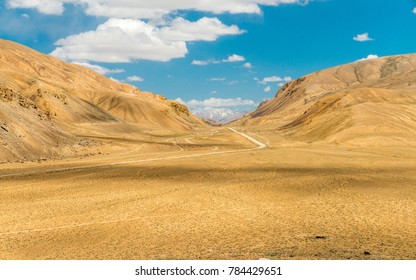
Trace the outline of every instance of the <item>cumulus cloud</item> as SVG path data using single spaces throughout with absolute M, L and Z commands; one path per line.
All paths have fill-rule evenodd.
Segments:
M 283 4 L 298 4 L 303 5 L 308 4 L 309 0 L 227 0 L 229 1 L 217 0 L 204 1 L 186 0 L 153 1 L 145 0 L 52 0 L 7 0 L 8 6 L 12 8 L 32 8 L 37 9 L 40 13 L 60 15 L 64 12 L 64 4 L 68 3 L 76 5 L 83 8 L 86 14 L 99 17 L 116 18 L 150 19 L 155 18 L 159 18 L 177 11 L 184 10 L 192 10 L 217 14 L 227 13 L 236 14 L 242 13 L 255 14 L 261 14 L 261 5 L 270 6 L 277 6 Z
M 197 41 L 214 41 L 218 39 L 218 37 L 226 35 L 238 35 L 244 33 L 245 31 L 239 29 L 236 25 L 228 26 L 224 25 L 218 18 L 209 18 L 205 17 L 195 22 L 191 22 L 183 18 L 180 17 L 175 19 L 171 22 L 169 26 L 165 27 L 160 30 L 160 35 L 164 40 L 175 41 L 182 41 L 186 42 Z
M 9 8 L 27 8 L 25 9 L 31 8 L 35 9 L 39 12 L 43 14 L 52 15 L 62 15 L 64 11 L 64 3 L 67 1 L 61 0 L 56 1 L 44 0 L 7 0 L 7 4 Z
M 367 31 L 366 33 L 360 34 L 357 35 L 353 37 L 353 40 L 360 42 L 362 42 L 371 41 L 375 39 L 369 37 L 369 33 Z
M 26 0 L 6 0 L 7 7 L 14 9 L 20 8 L 35 9 L 41 13 L 51 15 L 63 15 L 66 5 L 75 5 L 88 15 L 107 18 L 107 22 L 100 25 L 94 30 L 66 37 L 56 42 L 57 47 L 51 54 L 61 59 L 72 61 L 121 62 L 129 62 L 141 59 L 157 61 L 168 61 L 175 58 L 182 58 L 188 53 L 187 42 L 198 41 L 216 41 L 220 36 L 231 35 L 238 35 L 246 32 L 235 25 L 225 25 L 217 18 L 209 18 L 205 17 L 193 23 L 181 17 L 174 18 L 182 11 L 197 11 L 218 14 L 228 13 L 235 14 L 243 13 L 254 14 L 262 14 L 261 6 L 278 6 L 284 4 L 292 4 L 303 5 L 308 4 L 310 0 L 231 0 L 227 1 L 219 0 L 202 1 L 188 0 L 151 1 L 145 0 Z M 194 65 L 206 65 L 214 62 L 195 61 Z M 231 57 L 229 62 L 241 61 L 241 57 Z
M 69 36 L 56 42 L 57 48 L 50 54 L 64 60 L 71 61 L 77 60 L 103 62 L 129 62 L 140 59 L 165 62 L 175 58 L 182 58 L 188 53 L 187 42 L 194 41 L 211 41 L 223 35 L 236 35 L 242 32 L 237 26 L 228 26 L 223 24 L 216 18 L 207 18 L 205 17 L 195 22 L 191 22 L 180 18 L 173 21 L 167 26 L 160 28 L 140 20 L 128 19 L 110 19 L 98 26 L 96 30 Z
M 366 60 L 378 58 L 378 55 L 374 54 L 371 54 L 366 57 L 358 60 L 356 61 L 365 61 Z
M 221 61 L 231 63 L 238 62 L 242 62 L 246 60 L 243 56 L 235 54 L 234 54 L 230 56 L 226 59 L 225 59 Z
M 193 99 L 189 101 L 185 101 L 180 98 L 179 98 L 175 100 L 191 108 L 210 107 L 208 108 L 229 107 L 250 106 L 257 106 L 258 104 L 252 100 L 247 100 L 240 98 L 229 99 L 217 98 L 211 98 L 203 100 L 197 100 Z
M 253 67 L 254 66 L 250 63 L 248 62 L 244 64 L 243 67 L 247 69 L 252 69 Z
M 84 62 L 76 62 L 75 60 L 74 64 L 80 65 L 88 68 L 94 71 L 103 75 L 105 75 L 115 73 L 122 73 L 126 71 L 123 69 L 109 69 L 101 66 L 88 63 Z
M 412 11 L 412 13 L 416 14 L 416 6 Z
M 264 79 L 260 81 L 260 80 L 255 78 L 255 80 L 258 80 L 260 84 L 275 83 L 282 83 L 283 81 L 283 84 L 287 82 L 289 82 L 293 80 L 292 78 L 288 76 L 284 77 L 276 76 L 270 76 L 272 77 L 268 77 L 262 78 Z
M 264 92 L 268 92 L 267 93 L 271 91 L 272 87 L 271 89 L 271 86 L 266 86 L 268 87 L 264 88 Z
M 152 1 L 142 0 L 6 0 L 7 7 L 14 9 L 20 8 L 35 9 L 41 13 L 51 15 L 63 15 L 66 5 L 75 5 L 88 15 L 107 18 L 107 22 L 100 25 L 94 30 L 66 37 L 56 42 L 57 47 L 51 54 L 61 59 L 69 61 L 122 62 L 129 62 L 141 59 L 157 61 L 168 61 L 175 58 L 182 58 L 188 53 L 187 42 L 198 41 L 216 41 L 220 36 L 231 35 L 238 35 L 246 32 L 235 25 L 225 25 L 217 18 L 211 18 L 205 17 L 195 22 L 191 22 L 181 17 L 175 18 L 179 11 L 197 11 L 218 14 L 228 13 L 235 14 L 243 13 L 256 14 L 262 14 L 261 6 L 278 6 L 284 4 L 296 4 L 301 5 L 308 4 L 309 0 L 231 0 L 227 1 L 219 0 L 202 1 L 186 0 Z M 228 58 L 230 62 L 244 61 L 238 56 Z M 206 65 L 214 62 L 195 61 L 194 65 Z
M 127 77 L 127 81 L 136 82 L 143 82 L 144 80 L 143 78 L 139 76 L 134 75 L 132 76 Z

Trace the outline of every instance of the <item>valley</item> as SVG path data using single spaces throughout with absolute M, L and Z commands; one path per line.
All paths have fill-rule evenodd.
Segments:
M 289 259 L 414 259 L 416 223 L 414 219 L 416 208 L 415 168 L 416 148 L 350 148 L 324 144 L 306 144 L 289 142 L 268 130 L 236 128 L 268 146 L 262 149 L 244 137 L 225 128 L 216 128 L 172 137 L 158 137 L 157 142 L 174 142 L 168 145 L 156 145 L 139 143 L 121 135 L 105 140 L 100 154 L 80 159 L 2 164 L 0 174 L 1 209 L 0 258 L 5 259 Z M 105 150 L 107 140 L 114 147 L 123 147 L 118 150 Z
M 264 102 L 254 111 L 226 125 L 220 125 L 212 120 L 212 127 L 199 119 L 184 105 L 153 93 L 110 79 L 80 65 L 67 63 L 10 41 L 0 40 L 0 259 L 77 259 L 81 260 L 120 259 L 242 259 L 374 259 L 416 259 L 416 136 L 416 55 L 411 54 L 358 61 L 313 73 L 284 84 L 274 98 Z

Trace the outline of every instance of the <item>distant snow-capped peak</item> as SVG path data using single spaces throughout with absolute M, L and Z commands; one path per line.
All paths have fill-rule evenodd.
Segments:
M 208 109 L 200 109 L 194 110 L 194 114 L 200 118 L 203 119 L 207 119 L 216 121 L 224 124 L 235 120 L 241 117 L 247 113 L 246 111 L 242 112 L 237 112 L 232 110 L 228 108 L 210 108 Z

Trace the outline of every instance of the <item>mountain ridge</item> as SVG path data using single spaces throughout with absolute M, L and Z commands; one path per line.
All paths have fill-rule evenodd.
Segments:
M 391 56 L 355 62 L 319 71 L 305 76 L 286 84 L 279 90 L 274 98 L 262 103 L 256 110 L 234 123 L 245 126 L 266 126 L 277 131 L 289 139 L 306 142 L 342 143 L 349 145 L 415 145 L 416 122 L 416 54 L 403 55 Z
M 133 131 L 143 131 L 147 129 L 163 129 L 175 131 L 183 131 L 205 126 L 203 122 L 189 112 L 186 106 L 149 92 L 144 92 L 134 86 L 114 81 L 80 65 L 63 62 L 56 58 L 41 53 L 19 44 L 10 41 L 0 40 L 0 124 L 6 129 L 0 129 L 0 134 L 2 142 L 0 146 L 0 160 L 6 160 L 45 157 L 62 154 L 62 149 L 75 150 L 69 146 L 79 146 L 79 142 L 90 144 L 96 142 L 89 140 L 76 140 L 77 126 L 85 124 L 95 124 L 90 126 L 101 130 L 100 125 L 105 126 L 110 124 L 121 127 L 127 126 Z M 56 147 L 55 142 L 60 142 L 62 147 Z

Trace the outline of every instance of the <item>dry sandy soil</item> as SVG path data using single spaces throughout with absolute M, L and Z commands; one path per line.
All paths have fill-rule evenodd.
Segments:
M 402 147 L 364 148 L 327 144 L 306 144 L 286 141 L 271 130 L 254 129 L 240 130 L 267 144 L 267 148 L 242 152 L 238 150 L 255 148 L 255 144 L 223 127 L 178 135 L 156 135 L 144 141 L 125 134 L 104 139 L 95 156 L 77 159 L 7 164 L 0 164 L 0 259 L 299 259 L 416 259 L 416 149 Z

